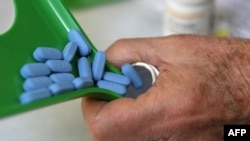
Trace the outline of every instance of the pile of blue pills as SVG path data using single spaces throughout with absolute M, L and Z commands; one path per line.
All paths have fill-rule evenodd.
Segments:
M 23 65 L 20 71 L 21 76 L 25 79 L 23 85 L 24 93 L 21 94 L 19 98 L 21 104 L 25 104 L 42 99 L 47 98 L 68 92 L 72 91 L 86 88 L 91 87 L 95 87 L 106 89 L 114 92 L 118 94 L 123 95 L 126 93 L 128 86 L 132 84 L 134 88 L 140 89 L 143 85 L 143 82 L 141 78 L 134 68 L 129 64 L 124 64 L 121 68 L 123 75 L 105 71 L 106 56 L 105 52 L 99 51 L 96 52 L 91 64 L 88 58 L 92 50 L 85 37 L 81 33 L 80 31 L 74 29 L 69 31 L 68 36 L 69 41 L 61 52 L 58 48 L 46 47 L 37 47 L 33 53 L 33 56 L 36 62 Z M 79 74 L 76 78 L 72 73 L 72 65 L 71 63 L 77 52 L 80 56 L 77 62 L 78 74 Z

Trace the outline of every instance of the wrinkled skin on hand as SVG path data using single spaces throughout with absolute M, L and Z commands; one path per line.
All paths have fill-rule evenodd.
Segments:
M 128 98 L 124 98 L 108 102 L 98 100 L 89 98 L 84 98 L 82 103 L 83 113 L 87 126 L 92 137 L 93 141 L 192 141 L 223 141 L 223 125 L 231 123 L 233 124 L 248 123 L 250 118 L 249 113 L 249 99 L 250 91 L 249 87 L 250 77 L 250 40 L 243 39 L 221 38 L 209 36 L 177 35 L 167 37 L 130 39 L 123 39 L 116 42 L 107 50 L 107 59 L 113 64 L 119 68 L 123 63 L 145 62 L 153 65 L 161 72 L 153 86 L 146 92 L 135 99 Z

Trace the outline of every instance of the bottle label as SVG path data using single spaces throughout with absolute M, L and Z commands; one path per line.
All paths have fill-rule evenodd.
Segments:
M 210 11 L 203 12 L 191 14 L 187 14 L 178 12 L 173 10 L 173 9 L 168 8 L 164 18 L 164 33 L 165 35 L 178 34 L 209 34 L 211 30 L 211 23 L 212 13 L 210 13 Z

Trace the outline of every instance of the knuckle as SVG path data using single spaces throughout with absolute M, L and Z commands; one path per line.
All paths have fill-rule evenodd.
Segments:
M 128 44 L 130 40 L 131 39 L 119 39 L 115 41 L 111 46 L 113 48 L 120 48 Z

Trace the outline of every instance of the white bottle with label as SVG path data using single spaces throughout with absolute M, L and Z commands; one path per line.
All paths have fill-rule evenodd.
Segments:
M 198 34 L 203 35 L 212 33 L 213 18 L 214 8 L 213 10 L 214 5 L 213 0 L 165 0 L 165 4 L 166 6 L 164 16 L 164 22 L 163 33 L 164 35 L 181 34 Z

